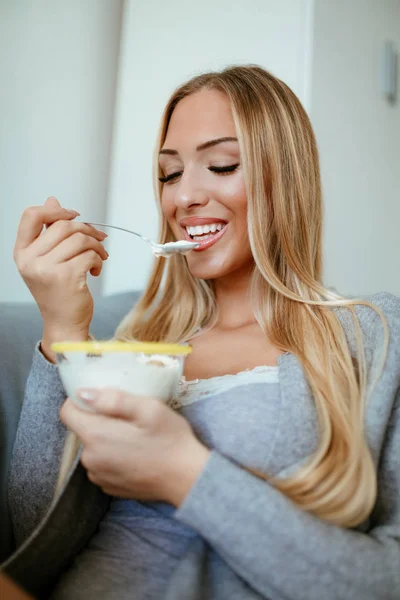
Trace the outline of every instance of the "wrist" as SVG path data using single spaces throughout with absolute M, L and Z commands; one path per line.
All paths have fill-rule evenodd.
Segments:
M 90 338 L 89 329 L 85 327 L 81 329 L 73 330 L 74 329 L 53 328 L 45 326 L 43 332 L 40 348 L 45 357 L 50 361 L 54 363 L 56 362 L 56 354 L 51 350 L 51 346 L 53 343 L 67 341 L 86 341 Z
M 184 457 L 180 464 L 179 469 L 176 470 L 175 476 L 170 479 L 170 485 L 168 502 L 178 508 L 183 502 L 203 470 L 211 454 L 211 450 L 196 438 L 193 438 L 193 445 L 180 455 Z

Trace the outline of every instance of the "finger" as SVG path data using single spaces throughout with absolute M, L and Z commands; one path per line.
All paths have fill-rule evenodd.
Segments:
M 89 272 L 93 276 L 99 276 L 102 270 L 103 266 L 103 260 L 100 256 L 96 251 L 91 249 L 86 251 L 79 255 L 69 260 L 64 264 L 70 266 L 71 272 L 81 274 L 79 275 L 84 275 Z
M 49 208 L 55 210 L 63 208 L 55 196 L 51 196 L 46 199 L 46 200 L 44 204 L 44 207 Z M 50 226 L 51 226 L 52 222 L 48 223 L 46 223 L 45 226 L 46 228 Z M 57 221 L 52 221 L 55 222 Z
M 79 409 L 75 403 L 69 398 L 67 398 L 61 407 L 59 413 L 60 419 L 66 426 L 69 430 L 76 434 L 81 441 L 86 437 L 88 431 L 93 428 L 93 424 L 91 424 L 91 417 L 96 416 L 94 413 L 92 414 Z
M 107 431 L 107 423 L 105 423 L 105 417 L 97 414 L 93 412 L 89 412 L 81 409 L 68 397 L 63 404 L 59 413 L 60 419 L 66 426 L 69 430 L 76 434 L 82 443 L 86 444 L 89 440 L 95 436 L 100 437 L 102 431 Z
M 55 197 L 52 196 L 47 198 L 44 204 L 45 207 L 50 208 L 57 209 L 61 208 L 61 204 L 59 202 Z M 45 226 L 46 230 L 49 226 L 51 226 L 52 223 L 46 223 Z
M 151 398 L 145 398 L 131 395 L 121 390 L 108 388 L 98 389 L 85 389 L 77 390 L 78 397 L 88 404 L 90 408 L 101 414 L 106 416 L 134 421 L 140 418 L 144 412 L 155 399 Z
M 101 242 L 107 237 L 107 234 L 83 223 L 74 221 L 60 220 L 50 225 L 47 230 L 32 243 L 30 248 L 35 256 L 43 256 L 55 248 L 64 240 L 79 232 L 92 237 Z
M 54 263 L 63 263 L 88 250 L 93 250 L 104 260 L 108 259 L 108 254 L 103 245 L 103 244 L 93 237 L 80 231 L 73 234 L 59 243 L 51 252 L 51 256 Z
M 47 198 L 44 204 L 44 206 L 49 207 L 58 208 L 62 208 L 60 203 L 59 202 L 56 197 L 52 196 L 51 196 Z
M 31 206 L 24 210 L 19 226 L 15 246 L 16 251 L 27 248 L 41 233 L 44 225 L 49 224 L 62 219 L 67 220 L 71 220 L 75 218 L 80 214 L 77 211 L 61 208 L 51 203 L 50 205 L 42 206 Z

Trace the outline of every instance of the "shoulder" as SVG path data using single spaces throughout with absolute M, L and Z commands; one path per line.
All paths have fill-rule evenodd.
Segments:
M 386 321 L 388 328 L 389 341 L 387 359 L 386 365 L 397 371 L 400 371 L 400 298 L 392 294 L 385 292 L 372 295 L 368 300 L 371 304 L 381 311 Z M 366 339 L 367 343 L 372 344 L 372 350 L 377 349 L 377 346 L 384 335 L 381 317 L 374 311 L 369 311 L 375 313 L 372 317 L 370 316 L 363 328 L 366 333 Z M 362 318 L 360 315 L 360 323 Z
M 383 331 L 382 324 L 382 314 L 386 321 L 391 335 L 400 336 L 400 298 L 390 293 L 384 292 L 360 298 L 373 306 L 357 305 L 355 308 L 356 314 L 364 333 L 367 338 L 375 339 L 378 334 Z
M 352 298 L 347 298 L 347 300 L 360 300 L 360 304 L 352 305 L 358 320 L 363 331 L 368 337 L 373 336 L 380 330 L 382 331 L 382 314 L 385 319 L 390 329 L 400 334 L 400 298 L 388 292 L 381 292 L 376 294 L 368 296 Z M 347 307 L 341 307 L 337 309 L 339 317 L 345 330 L 349 330 L 353 329 L 353 324 L 350 312 Z
M 393 363 L 397 361 L 400 367 L 400 298 L 390 293 L 384 292 L 358 298 L 362 301 L 369 304 L 358 304 L 354 305 L 354 311 L 362 332 L 364 346 L 368 357 L 373 360 L 374 356 L 381 351 L 385 336 L 385 328 L 384 323 L 387 324 L 389 339 L 388 356 L 389 361 Z M 345 308 L 338 308 L 338 315 L 341 321 L 352 350 L 355 347 L 355 326 L 350 311 Z
M 387 319 L 391 321 L 395 326 L 400 327 L 400 297 L 390 293 L 386 292 L 381 292 L 365 298 L 369 302 L 383 311 Z

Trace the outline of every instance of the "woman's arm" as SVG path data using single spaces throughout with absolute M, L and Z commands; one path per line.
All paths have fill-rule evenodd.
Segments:
M 59 410 L 65 399 L 65 394 L 58 372 L 57 366 L 47 361 L 41 352 L 38 345 L 35 350 L 31 370 L 27 381 L 24 400 L 12 456 L 9 480 L 9 502 L 15 538 L 18 546 L 31 533 L 46 511 L 53 497 L 59 469 L 61 456 L 67 431 L 59 419 Z
M 331 525 L 301 510 L 276 489 L 250 474 L 217 452 L 213 451 L 202 473 L 184 501 L 175 514 L 175 518 L 196 529 L 234 571 L 262 597 L 278 600 L 343 600 L 353 599 L 374 600 L 381 598 L 388 600 L 398 600 L 400 592 L 400 391 L 388 430 L 379 471 L 379 495 L 370 532 L 364 533 Z

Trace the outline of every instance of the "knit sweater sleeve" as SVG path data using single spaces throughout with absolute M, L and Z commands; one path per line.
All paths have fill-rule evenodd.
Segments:
M 14 533 L 17 545 L 21 544 L 35 528 L 51 503 L 57 479 L 61 456 L 67 432 L 59 417 L 59 410 L 66 397 L 58 372 L 57 366 L 47 361 L 41 352 L 38 344 L 35 349 L 30 373 L 27 381 L 21 414 L 12 456 L 9 479 L 9 501 Z
M 400 393 L 398 393 L 386 436 L 378 474 L 379 494 L 371 525 L 367 531 L 350 530 L 329 524 L 300 509 L 275 488 L 252 475 L 218 452 L 213 451 L 203 471 L 186 498 L 175 514 L 175 518 L 192 527 L 206 540 L 240 578 L 248 583 L 260 598 L 272 598 L 278 600 L 346 600 L 350 598 L 398 600 L 400 590 Z

